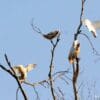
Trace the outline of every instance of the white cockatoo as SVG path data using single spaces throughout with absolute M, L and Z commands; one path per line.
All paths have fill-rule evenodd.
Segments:
M 96 30 L 100 29 L 100 21 L 96 21 L 92 22 L 88 19 L 83 19 L 82 22 L 82 24 L 86 26 L 91 33 L 92 31 L 93 36 L 96 37 L 97 37 L 97 35 Z
M 73 43 L 69 53 L 68 59 L 71 64 L 73 64 L 76 59 L 78 56 L 80 52 L 80 44 L 78 40 L 75 40 Z
M 57 30 L 50 32 L 47 34 L 43 34 L 43 37 L 49 40 L 51 40 L 58 36 L 58 35 L 61 33 Z
M 27 77 L 27 73 L 34 69 L 36 66 L 36 64 L 28 64 L 28 65 L 24 67 L 23 65 L 19 65 L 12 67 L 15 72 L 16 75 L 21 83 L 24 82 Z M 12 70 L 11 72 L 13 72 Z

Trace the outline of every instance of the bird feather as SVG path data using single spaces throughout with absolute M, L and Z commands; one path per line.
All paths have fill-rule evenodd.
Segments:
M 93 23 L 92 21 L 92 25 L 93 25 L 95 29 L 100 29 L 100 21 L 94 21 Z

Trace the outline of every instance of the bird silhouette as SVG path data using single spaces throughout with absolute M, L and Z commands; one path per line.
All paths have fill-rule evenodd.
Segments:
M 43 37 L 49 40 L 51 40 L 58 36 L 60 34 L 58 30 L 54 30 L 56 31 L 49 32 L 48 34 L 43 34 Z
M 68 57 L 69 62 L 72 64 L 76 61 L 76 59 L 78 56 L 80 52 L 80 44 L 78 40 L 75 40 L 73 43 L 71 49 L 70 47 L 70 51 Z
M 21 83 L 24 82 L 27 77 L 27 73 L 33 70 L 36 66 L 36 64 L 29 64 L 25 67 L 22 65 L 18 65 L 13 67 L 13 71 L 14 70 L 16 75 Z M 13 73 L 12 70 L 11 72 Z
M 96 30 L 100 29 L 100 21 L 96 21 L 92 22 L 88 19 L 83 19 L 82 22 L 82 24 L 86 26 L 90 32 L 92 32 L 93 35 L 96 39 L 97 35 Z

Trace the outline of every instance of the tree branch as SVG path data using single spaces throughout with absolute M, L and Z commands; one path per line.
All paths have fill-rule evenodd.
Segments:
M 21 90 L 21 92 L 24 98 L 24 100 L 28 100 L 27 96 L 21 85 L 21 84 L 18 79 L 12 67 L 11 68 L 11 64 L 9 60 L 8 59 L 7 55 L 5 53 L 5 59 L 7 63 L 10 68 L 14 73 L 13 73 L 2 65 L 0 65 L 1 68 L 8 73 L 16 80 L 20 90 Z
M 81 32 L 81 29 L 80 31 L 82 24 L 82 19 L 84 11 L 84 4 L 86 0 L 81 0 L 82 2 L 81 12 L 80 17 L 80 22 L 78 26 L 77 30 L 74 36 L 74 40 L 76 40 L 78 36 Z
M 32 19 L 31 25 L 33 30 L 41 35 L 43 35 L 43 34 L 40 28 L 34 25 L 33 22 L 35 20 Z
M 77 58 L 77 63 L 75 64 L 74 62 L 73 67 L 73 81 L 72 79 L 73 83 L 73 87 L 75 100 L 78 100 L 78 94 L 77 85 L 77 81 L 79 73 L 79 60 Z
M 73 66 L 73 74 L 72 78 L 73 76 L 72 80 L 74 81 L 72 81 L 73 83 L 74 97 L 75 100 L 78 100 L 78 94 L 77 85 L 77 81 L 79 73 L 79 58 L 76 58 L 76 64 L 74 61 Z M 82 19 L 84 11 L 84 4 L 86 0 L 81 0 L 82 4 L 80 18 L 80 22 L 77 28 L 77 30 L 75 34 L 74 35 L 74 41 L 77 40 L 79 34 L 81 34 L 81 33 Z
M 48 76 L 49 78 L 51 91 L 53 99 L 54 100 L 56 100 L 56 97 L 54 93 L 54 89 L 52 76 L 53 68 L 53 63 L 54 57 L 55 49 L 60 39 L 59 40 L 60 35 L 60 33 L 57 38 L 55 45 L 52 40 L 51 43 L 53 47 L 53 49 L 51 51 L 51 60 L 49 68 L 50 68 Z

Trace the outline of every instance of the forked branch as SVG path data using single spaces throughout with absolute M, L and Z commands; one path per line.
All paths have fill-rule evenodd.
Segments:
M 72 75 L 73 79 L 72 77 L 73 82 L 72 80 L 73 84 L 74 96 L 74 100 L 78 100 L 79 97 L 78 96 L 77 84 L 77 80 L 79 75 L 79 58 L 76 58 L 76 63 L 73 63 L 73 77 Z M 81 0 L 82 4 L 80 18 L 80 22 L 77 28 L 77 30 L 75 34 L 74 35 L 74 41 L 78 39 L 78 35 L 81 34 L 82 19 L 84 11 L 84 5 L 86 0 Z
M 11 75 L 16 80 L 17 84 L 18 84 L 19 88 L 24 98 L 24 100 L 28 100 L 27 96 L 23 88 L 22 88 L 21 83 L 19 81 L 11 65 L 10 61 L 8 59 L 7 55 L 5 54 L 5 59 L 10 69 L 10 70 L 3 66 L 3 65 L 0 64 L 0 67 L 5 71 Z M 12 70 L 10 71 L 10 70 Z M 12 72 L 13 71 L 13 73 Z
M 53 99 L 54 100 L 56 100 L 56 97 L 54 92 L 53 79 L 52 75 L 53 73 L 53 63 L 55 50 L 57 46 L 58 42 L 59 44 L 60 37 L 60 33 L 57 38 L 55 45 L 51 39 L 51 43 L 53 47 L 51 51 L 51 60 L 49 68 L 50 68 L 48 76 L 49 78 L 50 83 L 50 87 Z

